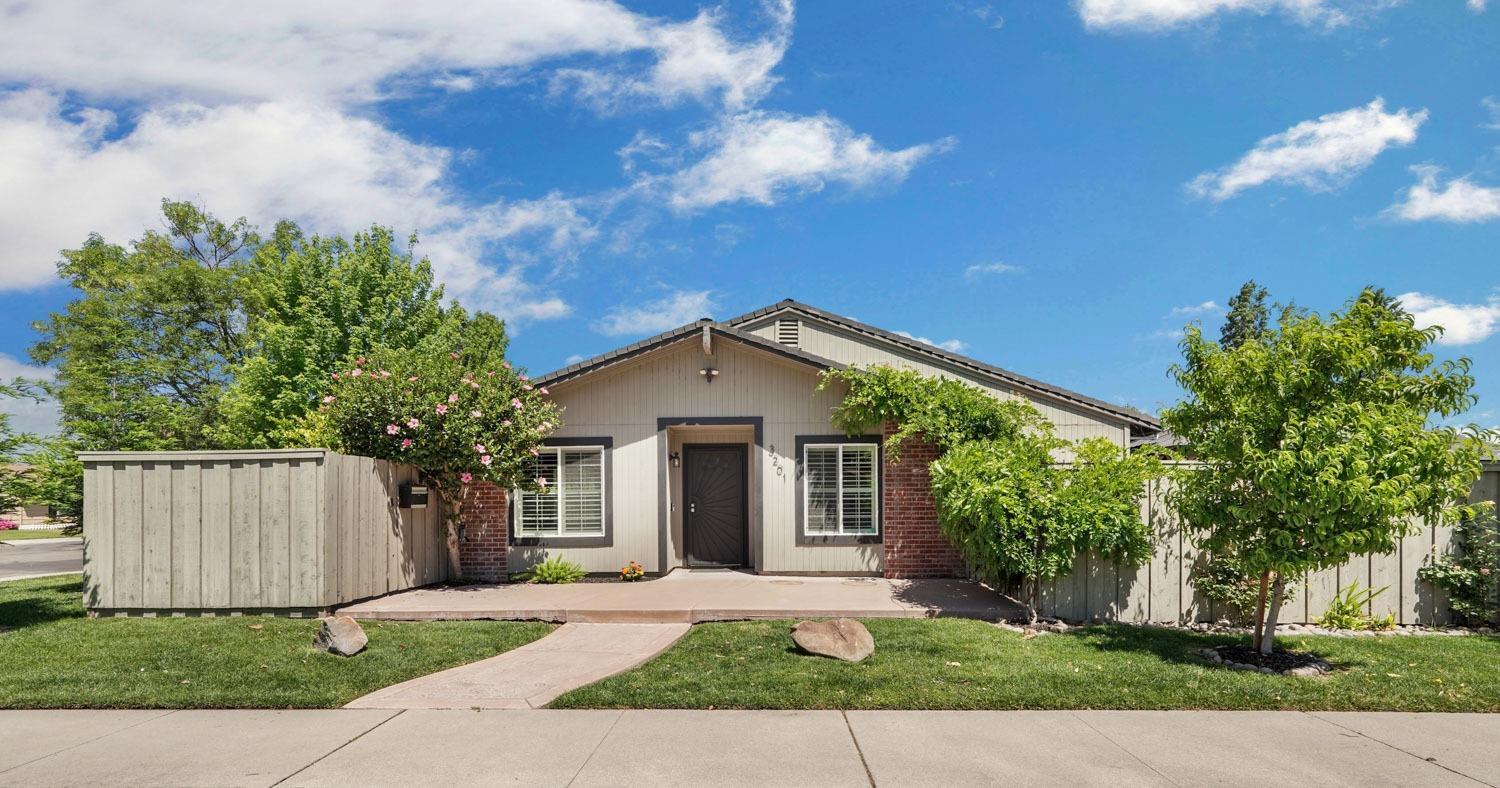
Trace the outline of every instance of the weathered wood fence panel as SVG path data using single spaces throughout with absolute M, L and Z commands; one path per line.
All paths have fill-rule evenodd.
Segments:
M 1216 620 L 1223 613 L 1195 592 L 1190 578 L 1200 556 L 1191 539 L 1165 505 L 1167 481 L 1153 482 L 1142 495 L 1142 515 L 1153 527 L 1156 548 L 1149 562 L 1139 568 L 1120 567 L 1097 556 L 1080 555 L 1071 573 L 1043 586 L 1039 613 L 1074 620 L 1107 620 L 1187 623 Z M 1423 526 L 1416 535 L 1405 538 L 1392 554 L 1359 556 L 1342 566 L 1310 574 L 1282 614 L 1285 622 L 1312 622 L 1324 614 L 1337 592 L 1352 583 L 1386 590 L 1372 601 L 1368 611 L 1375 616 L 1394 615 L 1399 624 L 1442 625 L 1452 622 L 1446 597 L 1416 576 L 1430 554 L 1448 552 L 1452 539 L 1451 527 Z M 1471 492 L 1470 501 L 1487 501 L 1500 509 L 1500 465 L 1489 464 Z
M 85 602 L 90 611 L 312 611 L 447 579 L 446 553 L 442 548 L 440 504 L 434 494 L 427 509 L 400 509 L 397 502 L 401 483 L 418 481 L 414 467 L 312 449 L 205 452 L 83 452 L 85 500 L 84 548 Z

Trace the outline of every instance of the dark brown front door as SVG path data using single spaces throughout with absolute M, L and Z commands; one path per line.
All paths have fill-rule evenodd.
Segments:
M 689 444 L 684 446 L 684 542 L 688 566 L 739 566 L 747 564 L 747 447 L 740 444 L 719 445 Z

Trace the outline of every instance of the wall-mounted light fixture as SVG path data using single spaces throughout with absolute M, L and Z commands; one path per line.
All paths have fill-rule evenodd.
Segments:
M 699 374 L 705 378 L 705 382 L 711 384 L 714 378 L 720 374 L 720 371 L 712 367 L 706 367 L 699 370 Z
M 671 467 L 676 468 L 681 467 L 681 457 L 680 453 L 674 451 L 669 454 L 669 463 Z

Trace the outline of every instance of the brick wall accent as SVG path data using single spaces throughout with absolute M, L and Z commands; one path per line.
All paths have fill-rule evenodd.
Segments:
M 460 543 L 460 555 L 465 579 L 487 582 L 503 582 L 507 580 L 508 518 L 506 491 L 494 484 L 482 483 L 471 486 L 464 504 L 462 537 Z
M 965 575 L 965 567 L 961 557 L 938 528 L 935 504 L 931 496 L 928 465 L 937 455 L 936 447 L 924 441 L 914 439 L 906 442 L 902 449 L 899 464 L 884 460 L 882 504 L 883 510 L 884 573 L 887 578 L 957 577 Z M 887 423 L 884 429 L 884 439 L 889 443 L 897 426 Z

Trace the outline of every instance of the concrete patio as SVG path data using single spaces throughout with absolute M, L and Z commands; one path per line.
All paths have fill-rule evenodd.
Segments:
M 677 570 L 659 579 L 637 583 L 582 583 L 563 585 L 521 584 L 420 588 L 346 606 L 339 611 L 363 620 L 448 620 L 481 619 L 600 623 L 692 623 L 727 620 L 842 617 L 873 618 L 926 618 L 946 616 L 994 620 L 1024 616 L 1024 606 L 975 582 L 956 580 L 892 580 L 873 578 L 765 576 L 726 570 Z

